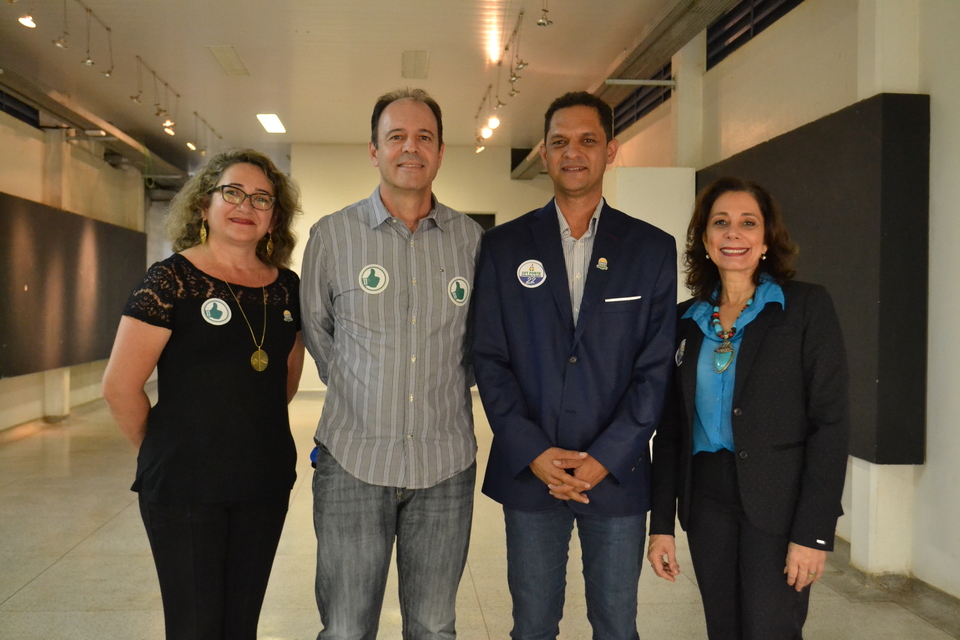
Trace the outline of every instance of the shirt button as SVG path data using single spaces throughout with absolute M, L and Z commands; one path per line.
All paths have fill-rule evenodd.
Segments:
M 739 458 L 744 459 L 746 459 L 748 456 L 747 452 L 743 450 L 741 450 L 738 454 Z
M 740 408 L 737 408 L 733 409 L 733 414 L 736 416 L 740 416 L 742 415 L 742 411 Z
M 581 274 L 579 273 L 577 273 L 575 277 L 577 280 L 581 279 Z
M 412 280 L 412 284 L 415 286 L 417 284 L 417 280 L 415 278 Z
M 412 239 L 409 244 L 410 244 L 411 247 L 413 247 L 415 243 L 414 239 L 413 241 Z
M 412 434 L 409 434 L 405 437 L 408 439 L 412 439 Z
M 411 359 L 411 363 L 416 362 L 416 356 L 412 356 Z
M 412 402 L 413 402 L 414 398 L 415 397 L 411 394 L 409 397 L 409 401 Z
M 571 364 L 577 364 L 578 360 L 577 356 L 571 356 L 570 358 L 569 356 L 568 362 Z
M 417 321 L 415 317 L 413 317 L 412 320 L 412 324 L 416 324 Z

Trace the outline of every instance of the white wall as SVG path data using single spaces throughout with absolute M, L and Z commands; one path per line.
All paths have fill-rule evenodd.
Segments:
M 703 166 L 708 166 L 748 148 L 841 109 L 857 101 L 857 0 L 807 0 L 706 73 L 703 78 L 704 134 Z
M 102 160 L 102 149 L 96 144 L 58 143 L 55 149 L 44 133 L 4 113 L 0 114 L 0 191 L 33 201 L 40 202 L 103 221 L 138 230 L 143 230 L 144 194 L 141 174 L 133 168 L 114 169 Z M 45 413 L 44 400 L 44 376 L 43 372 L 16 377 L 0 379 L 0 430 L 43 417 Z M 100 381 L 106 360 L 70 367 L 70 405 L 76 405 L 101 397 Z M 47 181 L 57 182 L 61 203 L 44 202 L 44 180 L 51 155 L 62 153 L 60 160 L 53 164 L 62 168 L 54 175 L 47 175 Z
M 677 101 L 672 97 L 617 136 L 621 143 L 614 167 L 673 167 L 677 165 L 677 157 L 675 141 L 675 124 L 676 115 L 674 110 Z
M 913 572 L 926 581 L 954 595 L 960 595 L 960 429 L 957 425 L 960 414 L 960 343 L 957 339 L 957 319 L 960 315 L 957 275 L 960 271 L 960 216 L 957 211 L 960 204 L 960 56 L 960 4 L 954 0 L 923 0 L 920 4 L 920 91 L 931 95 L 930 247 L 928 345 L 927 463 L 917 471 L 914 495 Z
M 528 181 L 510 180 L 510 149 L 492 146 L 478 155 L 473 147 L 449 146 L 445 150 L 442 165 L 434 182 L 433 190 L 439 201 L 464 213 L 493 213 L 499 224 L 542 206 L 552 197 L 552 184 L 547 176 L 540 176 Z M 301 268 L 303 251 L 309 236 L 310 227 L 321 217 L 337 211 L 370 195 L 379 183 L 379 172 L 370 162 L 367 145 L 333 145 L 293 144 L 291 151 L 291 173 L 301 189 L 304 214 L 296 226 L 299 239 L 293 258 L 293 269 L 299 272 Z M 300 390 L 311 390 L 324 388 L 309 357 L 301 381 Z

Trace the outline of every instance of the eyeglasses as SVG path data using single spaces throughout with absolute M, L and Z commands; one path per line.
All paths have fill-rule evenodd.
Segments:
M 255 209 L 260 210 L 268 210 L 272 208 L 275 202 L 276 198 L 270 195 L 258 193 L 254 194 L 248 194 L 238 188 L 227 185 L 221 185 L 211 190 L 211 192 L 219 191 L 224 201 L 231 204 L 238 205 L 242 204 L 244 200 L 249 198 L 251 206 Z

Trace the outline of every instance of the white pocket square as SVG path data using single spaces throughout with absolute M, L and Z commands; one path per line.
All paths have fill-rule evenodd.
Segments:
M 610 303 L 623 302 L 636 300 L 641 299 L 642 296 L 637 295 L 637 296 L 626 297 L 614 298 L 609 298 L 604 300 L 605 302 Z

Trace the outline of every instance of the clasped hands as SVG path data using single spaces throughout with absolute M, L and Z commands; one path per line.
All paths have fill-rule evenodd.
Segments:
M 551 447 L 538 456 L 529 466 L 536 476 L 548 486 L 550 495 L 561 500 L 572 500 L 586 504 L 590 502 L 586 492 L 603 480 L 609 472 L 600 462 L 587 453 L 562 449 L 557 447 Z

